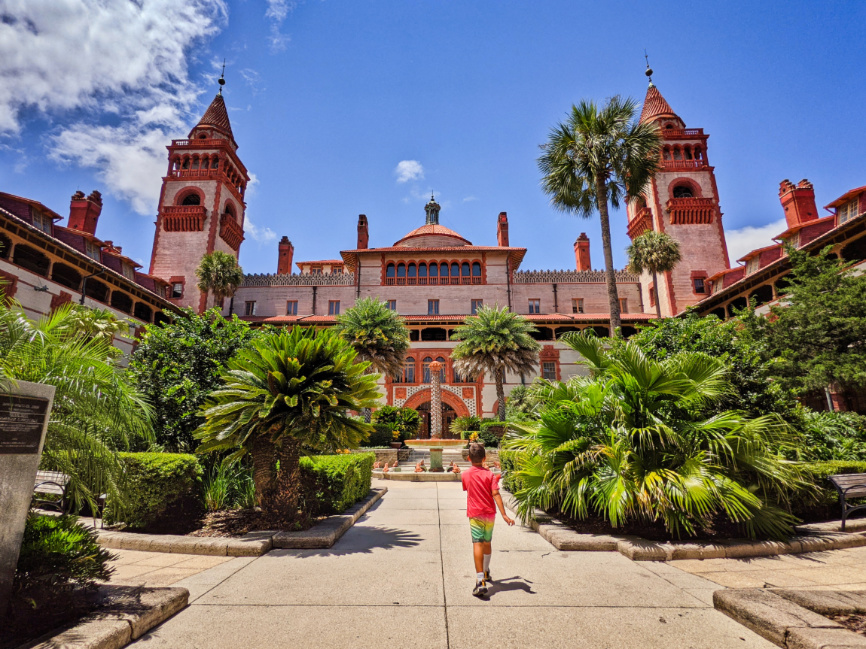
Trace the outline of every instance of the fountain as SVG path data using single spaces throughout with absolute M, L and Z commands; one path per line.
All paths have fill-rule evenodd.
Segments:
M 428 448 L 430 453 L 430 466 L 429 471 L 439 473 L 444 472 L 442 460 L 443 447 L 461 447 L 465 445 L 465 440 L 444 440 L 440 438 L 442 425 L 441 418 L 441 381 L 440 372 L 443 363 L 434 360 L 429 367 L 431 378 L 431 422 L 430 426 L 431 438 L 423 440 L 405 440 L 405 444 L 411 447 Z

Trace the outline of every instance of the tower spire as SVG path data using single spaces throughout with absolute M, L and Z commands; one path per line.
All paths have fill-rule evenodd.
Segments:
M 439 217 L 440 205 L 435 202 L 434 196 L 431 191 L 431 199 L 425 206 L 426 219 L 425 224 L 428 225 L 439 225 Z
M 222 89 L 225 84 L 224 71 L 225 73 L 225 64 L 226 62 L 224 58 L 221 75 L 218 81 L 219 87 L 220 85 L 218 93 L 221 97 L 222 93 Z
M 650 87 L 653 87 L 654 85 L 652 81 L 652 77 L 653 71 L 650 67 L 648 61 L 648 56 L 645 48 L 646 69 L 645 74 L 648 78 Z

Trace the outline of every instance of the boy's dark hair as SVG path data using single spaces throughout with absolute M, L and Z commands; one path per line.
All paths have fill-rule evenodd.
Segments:
M 486 456 L 486 452 L 485 448 L 483 444 L 475 443 L 470 443 L 469 448 L 469 458 L 471 462 L 476 463 L 483 461 Z

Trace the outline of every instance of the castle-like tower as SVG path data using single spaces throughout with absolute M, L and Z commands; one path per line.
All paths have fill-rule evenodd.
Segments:
M 167 175 L 163 178 L 150 269 L 150 273 L 171 283 L 171 300 L 180 306 L 189 307 L 200 312 L 213 305 L 213 299 L 198 290 L 195 272 L 203 255 L 219 250 L 237 257 L 244 237 L 245 191 L 249 178 L 245 167 L 239 158 L 221 89 L 186 140 L 173 140 L 168 149 L 169 162 Z
M 641 281 L 644 303 L 648 307 L 654 307 L 656 298 L 660 300 L 662 316 L 673 316 L 703 299 L 710 293 L 705 279 L 729 267 L 729 263 L 714 169 L 707 160 L 707 136 L 701 128 L 686 128 L 684 121 L 676 114 L 651 80 L 652 70 L 648 69 L 649 85 L 639 121 L 657 123 L 663 140 L 661 169 L 653 179 L 645 197 L 628 207 L 628 235 L 633 239 L 649 229 L 667 233 L 679 243 L 683 261 L 672 271 L 658 275 L 659 286 L 655 287 L 649 274 L 645 274 Z

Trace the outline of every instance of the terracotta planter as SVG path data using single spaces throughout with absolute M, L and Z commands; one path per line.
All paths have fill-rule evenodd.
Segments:
M 394 449 L 400 449 L 402 446 L 402 442 L 398 441 L 393 441 L 389 443 L 391 448 Z

